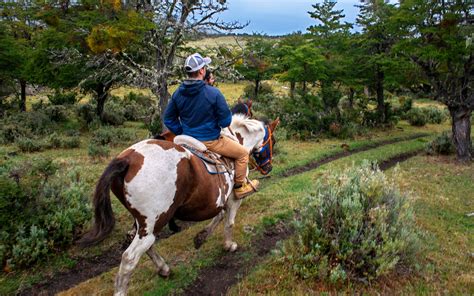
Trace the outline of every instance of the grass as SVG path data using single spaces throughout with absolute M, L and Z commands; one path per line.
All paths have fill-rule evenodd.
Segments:
M 247 247 L 253 234 L 254 234 L 265 225 L 271 224 L 273 220 L 279 217 L 274 213 L 287 213 L 289 209 L 295 209 L 299 198 L 307 192 L 308 186 L 325 171 L 338 166 L 346 166 L 354 162 L 360 162 L 363 158 L 376 159 L 384 159 L 402 152 L 420 149 L 425 143 L 420 140 L 414 140 L 383 147 L 371 152 L 358 154 L 343 160 L 337 161 L 338 164 L 324 166 L 312 172 L 284 179 L 265 180 L 261 190 L 243 203 L 237 219 L 237 224 L 235 228 L 235 240 L 239 242 L 242 247 Z M 130 287 L 130 295 L 141 295 L 146 292 L 155 295 L 166 295 L 169 286 L 173 287 L 173 291 L 179 290 L 186 286 L 198 273 L 199 269 L 211 263 L 222 251 L 221 241 L 222 237 L 222 224 L 199 251 L 194 250 L 191 239 L 205 224 L 199 223 L 182 232 L 158 243 L 157 249 L 168 260 L 174 272 L 172 277 L 166 282 L 156 277 L 152 263 L 146 258 L 142 259 L 133 277 Z M 99 291 L 106 294 L 111 293 L 113 288 L 113 280 L 118 268 L 114 269 L 98 277 L 92 279 L 62 293 L 62 295 L 85 295 Z
M 403 191 L 411 191 L 412 201 L 415 211 L 418 225 L 422 233 L 423 256 L 420 260 L 421 268 L 418 276 L 404 277 L 388 277 L 370 287 L 358 286 L 350 283 L 346 286 L 337 289 L 320 282 L 313 282 L 301 280 L 291 273 L 288 266 L 278 260 L 278 256 L 269 257 L 266 262 L 258 267 L 230 291 L 229 295 L 268 294 L 273 295 L 277 290 L 279 295 L 303 295 L 323 293 L 351 293 L 355 290 L 369 294 L 391 294 L 395 292 L 403 294 L 441 294 L 468 295 L 474 293 L 474 272 L 472 268 L 472 258 L 470 254 L 474 249 L 474 241 L 471 236 L 474 228 L 474 220 L 464 215 L 474 209 L 474 202 L 472 198 L 474 191 L 474 166 L 460 166 L 453 161 L 453 157 L 436 157 L 418 156 L 400 165 L 400 169 L 397 174 L 391 169 L 387 174 L 395 178 Z M 361 154 L 355 157 L 356 164 L 362 158 L 374 159 L 383 151 L 391 153 L 385 149 L 377 149 L 377 153 Z M 338 161 L 326 167 L 326 170 L 340 169 L 347 165 L 347 161 Z M 389 150 L 398 150 L 397 145 L 391 145 Z M 411 142 L 410 147 L 415 148 L 416 144 Z M 317 176 L 317 172 L 307 174 Z
M 55 158 L 59 162 L 66 166 L 76 166 L 80 168 L 82 176 L 90 187 L 91 193 L 102 171 L 111 158 L 127 147 L 127 143 L 111 149 L 111 157 L 95 162 L 91 161 L 87 155 L 87 147 L 90 135 L 84 132 L 81 136 L 81 147 L 76 149 L 56 149 L 30 154 L 20 154 L 14 157 L 22 160 L 33 159 L 39 156 Z M 275 175 L 284 170 L 295 166 L 304 164 L 327 155 L 341 151 L 340 145 L 348 141 L 333 139 L 321 139 L 313 142 L 291 141 L 279 141 L 277 146 L 280 153 L 275 156 L 275 166 L 273 174 Z M 75 257 L 88 257 L 103 253 L 118 241 L 123 240 L 124 234 L 133 224 L 130 216 L 115 198 L 111 198 L 117 219 L 116 228 L 110 237 L 97 247 L 84 251 L 74 247 L 66 252 L 68 258 Z M 447 128 L 439 125 L 434 125 L 421 128 L 414 128 L 402 122 L 399 127 L 389 132 L 382 130 L 373 131 L 350 142 L 352 148 L 360 147 L 369 143 L 422 132 L 435 132 Z M 42 277 L 30 277 L 40 270 L 44 274 L 48 274 L 61 267 L 61 259 L 57 264 L 53 256 L 33 271 L 29 271 L 5 275 L 0 278 L 0 283 L 10 291 L 15 291 L 18 287 L 38 282 Z M 146 138 L 148 132 L 138 123 L 127 122 L 123 128 L 136 132 L 137 140 Z M 274 203 L 273 198 L 261 198 L 262 211 L 267 207 L 271 207 Z M 306 184 L 295 181 L 289 185 L 292 189 L 304 189 Z M 260 218 L 251 223 L 247 223 L 248 228 L 260 224 Z M 15 147 L 6 147 L 2 154 L 14 151 Z M 204 224 L 195 226 L 196 232 L 200 230 Z M 168 255 L 170 251 L 166 250 L 163 253 Z M 269 185 L 274 182 L 272 180 L 268 180 Z M 239 221 L 247 221 L 248 217 L 244 219 Z M 184 238 L 178 238 L 178 242 Z M 193 245 L 189 241 L 188 246 Z
M 138 269 L 132 281 L 131 294 L 140 294 L 150 291 L 159 295 L 182 288 L 196 276 L 199 269 L 211 263 L 221 252 L 222 228 L 217 229 L 215 236 L 198 252 L 193 249 L 191 239 L 205 224 L 200 223 L 183 232 L 159 243 L 159 250 L 170 262 L 173 268 L 173 276 L 170 281 L 157 280 L 153 267 L 147 258 L 142 261 L 142 268 Z M 283 180 L 276 178 L 263 180 L 264 189 L 253 197 L 251 202 L 245 202 L 237 219 L 236 241 L 245 246 L 251 237 L 259 228 L 274 222 L 274 213 L 283 213 L 290 208 L 294 208 L 299 197 L 308 188 L 308 184 L 330 167 L 324 166 L 313 172 Z M 330 154 L 340 152 L 342 143 L 348 143 L 352 149 L 376 142 L 422 132 L 437 133 L 450 127 L 446 125 L 430 125 L 420 128 L 412 127 L 402 121 L 394 130 L 373 130 L 352 140 L 321 139 L 308 142 L 296 141 L 278 141 L 277 148 L 279 153 L 275 157 L 274 176 L 289 168 L 305 164 Z M 123 240 L 124 234 L 132 225 L 131 217 L 115 198 L 111 198 L 117 219 L 116 228 L 110 237 L 99 246 L 84 251 L 73 247 L 60 256 L 52 256 L 43 263 L 27 271 L 0 275 L 0 294 L 11 294 L 20 287 L 40 282 L 44 276 L 69 267 L 76 263 L 70 258 L 78 257 L 91 257 L 103 253 L 116 243 Z M 90 187 L 91 192 L 104 168 L 111 158 L 127 147 L 128 143 L 112 148 L 109 158 L 94 162 L 87 157 L 87 147 L 91 135 L 84 132 L 81 136 L 81 147 L 74 149 L 56 149 L 30 154 L 19 154 L 13 157 L 18 160 L 33 159 L 38 156 L 54 158 L 65 167 L 80 167 L 81 175 Z M 80 293 L 85 296 L 89 293 L 110 293 L 113 286 L 113 278 L 117 270 L 115 269 L 77 287 L 82 287 L 84 292 L 74 288 L 71 293 Z M 385 150 L 380 154 L 379 149 L 363 154 L 378 160 L 400 152 L 424 146 L 423 140 L 417 140 L 397 145 L 391 145 L 393 151 Z M 245 84 L 230 84 L 222 83 L 218 86 L 231 104 L 242 94 Z M 137 141 L 147 137 L 148 133 L 140 123 L 127 122 L 123 128 L 135 132 Z M 16 151 L 16 147 L 12 145 L 0 146 L 0 165 L 4 159 L 9 158 L 8 154 Z M 113 94 L 119 96 L 127 95 L 130 90 L 141 92 L 137 89 L 127 88 L 114 89 Z M 359 155 L 343 160 L 340 165 L 345 166 L 354 161 L 360 161 Z M 284 85 L 275 82 L 273 88 Z

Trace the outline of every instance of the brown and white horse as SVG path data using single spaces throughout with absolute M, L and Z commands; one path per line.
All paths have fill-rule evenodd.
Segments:
M 157 254 L 153 247 L 155 236 L 173 217 L 186 221 L 201 221 L 214 218 L 208 226 L 195 238 L 195 242 L 202 243 L 225 216 L 224 239 L 224 249 L 231 251 L 237 250 L 237 243 L 232 240 L 232 229 L 238 208 L 242 202 L 233 197 L 233 184 L 234 172 L 210 175 L 200 159 L 183 147 L 167 141 L 151 139 L 136 143 L 118 155 L 108 166 L 98 181 L 93 199 L 95 215 L 94 227 L 77 242 L 83 246 L 90 246 L 103 240 L 113 230 L 114 220 L 109 193 L 110 189 L 134 217 L 137 231 L 131 244 L 123 254 L 119 270 L 115 282 L 115 295 L 125 295 L 130 277 L 141 256 L 146 253 L 155 264 L 160 275 L 168 276 L 171 271 L 161 256 Z M 279 118 L 266 126 L 261 122 L 242 115 L 234 115 L 230 129 L 224 129 L 223 133 L 232 133 L 251 152 L 258 153 L 270 147 L 271 151 L 275 141 L 272 135 L 279 122 Z M 271 152 L 269 161 L 262 162 L 262 173 L 268 173 L 271 169 Z

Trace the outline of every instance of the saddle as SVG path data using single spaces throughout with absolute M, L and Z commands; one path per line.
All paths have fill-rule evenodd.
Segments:
M 224 157 L 214 152 L 208 150 L 204 144 L 198 140 L 190 136 L 184 135 L 179 135 L 174 138 L 174 143 L 186 149 L 192 153 L 201 160 L 205 167 L 208 173 L 212 175 L 217 174 L 232 174 L 234 169 L 234 160 L 229 158 Z

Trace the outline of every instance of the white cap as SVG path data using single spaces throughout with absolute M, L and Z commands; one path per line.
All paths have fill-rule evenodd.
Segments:
M 203 58 L 199 53 L 194 53 L 186 58 L 185 65 L 185 71 L 188 72 L 193 72 L 197 71 L 205 66 L 209 65 L 211 63 L 211 59 L 208 57 Z

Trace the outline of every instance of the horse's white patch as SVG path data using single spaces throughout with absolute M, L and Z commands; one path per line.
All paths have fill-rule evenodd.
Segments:
M 134 178 L 129 182 L 125 182 L 125 187 L 127 194 L 126 198 L 132 207 L 146 217 L 147 228 L 147 232 L 152 232 L 156 220 L 162 214 L 168 211 L 173 203 L 174 197 L 176 192 L 177 168 L 178 163 L 184 158 L 189 158 L 188 153 L 179 151 L 175 149 L 166 150 L 156 144 L 148 143 L 149 139 L 135 144 L 130 147 L 144 157 L 143 165 Z

